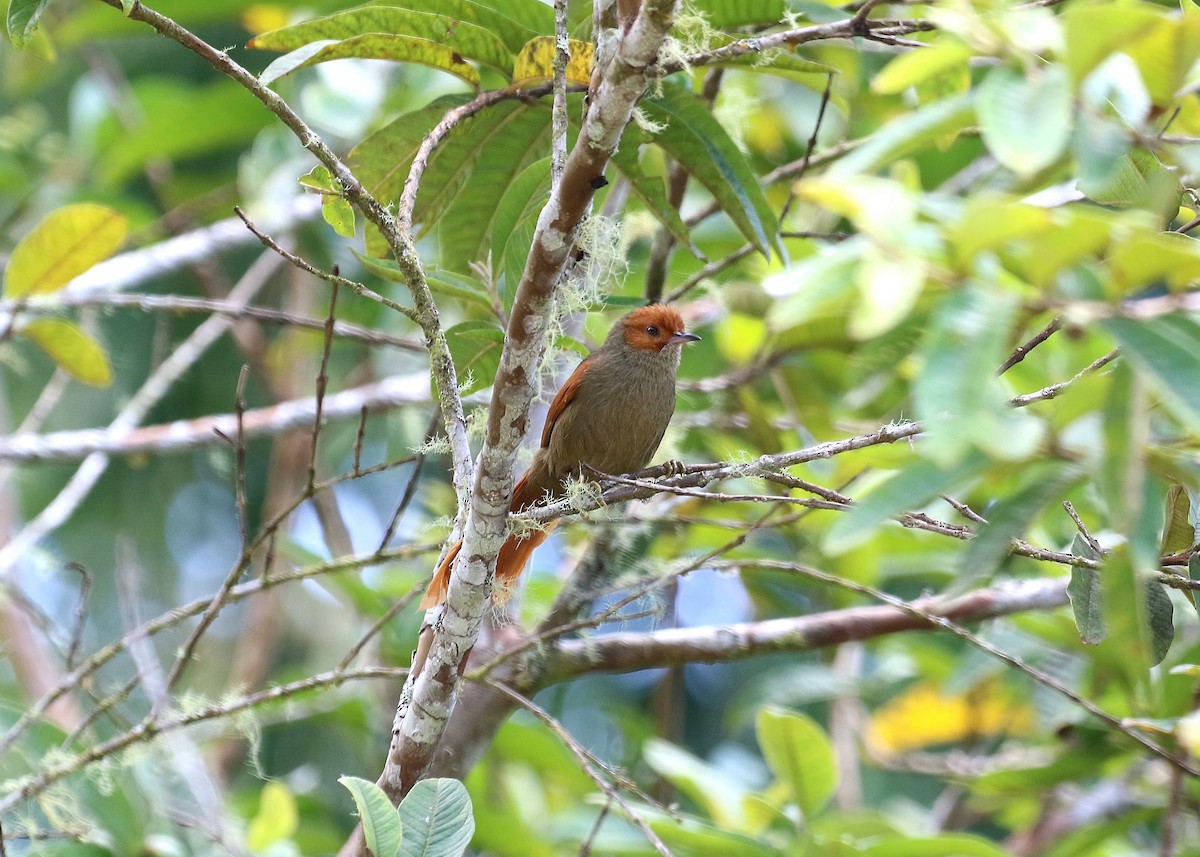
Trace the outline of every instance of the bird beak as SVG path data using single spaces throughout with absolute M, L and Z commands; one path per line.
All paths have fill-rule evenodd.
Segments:
M 681 344 L 691 342 L 700 341 L 701 338 L 697 335 L 683 331 L 677 332 L 668 339 L 666 344 Z

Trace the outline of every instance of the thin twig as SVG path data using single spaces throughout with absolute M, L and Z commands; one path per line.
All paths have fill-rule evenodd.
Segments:
M 325 327 L 322 354 L 315 384 L 315 412 L 311 435 L 311 443 L 306 482 L 305 493 L 312 494 L 316 478 L 316 460 L 320 434 L 322 430 L 322 414 L 325 395 L 328 383 L 328 367 L 333 343 L 333 329 L 336 317 L 336 306 L 338 291 L 338 284 L 334 282 L 331 289 L 328 315 Z M 335 265 L 333 274 L 337 276 L 338 271 Z
M 1051 322 L 1028 341 L 1014 349 L 1012 353 L 998 369 L 997 374 L 1002 375 L 1015 365 L 1025 359 L 1029 352 L 1045 341 L 1056 332 L 1062 328 L 1063 322 L 1061 316 L 1056 316 Z

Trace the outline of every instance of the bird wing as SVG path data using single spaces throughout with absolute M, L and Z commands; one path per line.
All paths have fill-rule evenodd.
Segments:
M 576 397 L 583 379 L 593 360 L 594 354 L 587 357 L 580 363 L 562 386 L 550 404 L 542 435 L 541 448 L 548 448 L 555 425 L 566 409 Z

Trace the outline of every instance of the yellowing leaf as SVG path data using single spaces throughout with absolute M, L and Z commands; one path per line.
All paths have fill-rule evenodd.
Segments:
M 958 67 L 965 67 L 972 51 L 965 43 L 948 41 L 922 50 L 915 50 L 900 54 L 886 65 L 871 81 L 870 89 L 877 94 L 894 94 Z
M 59 367 L 83 383 L 98 387 L 106 387 L 112 382 L 112 370 L 102 346 L 72 322 L 56 318 L 44 318 L 31 321 L 20 328 L 19 333 L 26 338 L 38 344 Z
M 248 31 L 257 35 L 287 26 L 289 12 L 287 8 L 279 4 L 261 3 L 248 7 L 242 14 L 241 19 L 243 27 Z
M 551 79 L 553 72 L 553 62 L 556 50 L 554 36 L 539 36 L 528 41 L 520 51 L 514 64 L 512 76 L 514 85 L 522 85 L 532 82 Z M 593 58 L 593 49 L 591 43 L 571 39 L 569 43 L 570 57 L 566 71 L 567 82 L 572 84 L 587 85 L 590 81 Z
M 1180 744 L 1189 754 L 1193 759 L 1200 759 L 1200 711 L 1194 711 L 1179 720 L 1175 728 L 1175 735 Z
M 259 811 L 249 824 L 246 836 L 246 844 L 252 851 L 261 852 L 276 842 L 291 838 L 299 827 L 299 815 L 295 799 L 285 784 L 275 781 L 265 783 L 261 793 Z
M 1014 698 L 993 684 L 986 684 L 967 694 L 950 694 L 929 683 L 920 683 L 910 688 L 876 711 L 868 727 L 867 740 L 872 748 L 885 755 L 904 752 L 930 746 L 990 736 L 1027 733 L 1033 725 L 1034 712 L 1029 705 Z
M 12 299 L 54 292 L 91 267 L 110 256 L 123 242 L 126 232 L 126 218 L 108 207 L 91 204 L 78 204 L 55 210 L 32 229 L 14 248 L 5 274 L 3 295 Z

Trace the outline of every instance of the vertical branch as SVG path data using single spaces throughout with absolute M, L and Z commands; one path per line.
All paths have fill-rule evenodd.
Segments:
M 328 366 L 332 347 L 333 331 L 336 315 L 336 306 L 339 286 L 334 282 L 331 287 L 329 309 L 324 329 L 323 349 L 315 386 L 315 413 L 311 436 L 311 445 L 305 492 L 310 495 L 314 492 L 316 460 L 319 438 L 322 427 L 323 407 L 328 381 Z M 333 270 L 334 276 L 339 275 L 336 265 Z
M 492 403 L 464 535 L 464 544 L 452 575 L 449 596 L 435 634 L 429 660 L 412 689 L 412 702 L 394 734 L 388 761 L 380 782 L 393 800 L 399 800 L 425 773 L 453 708 L 460 669 L 475 642 L 490 597 L 495 558 L 506 535 L 516 452 L 528 429 L 529 412 L 554 297 L 554 286 L 566 265 L 577 230 L 636 105 L 648 86 L 660 46 L 669 30 L 674 9 L 673 0 L 646 2 L 619 37 L 607 62 L 598 55 L 590 89 L 591 96 L 578 141 L 567 159 L 562 177 L 540 215 L 522 279 L 517 290 L 495 383 Z
M 568 0 L 555 0 L 555 55 L 553 60 L 552 157 L 551 167 L 552 187 L 556 187 L 561 181 L 567 154 L 567 125 L 568 121 L 566 97 L 567 69 L 570 59 L 570 49 L 568 31 Z

